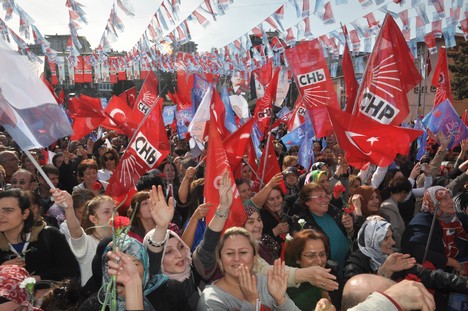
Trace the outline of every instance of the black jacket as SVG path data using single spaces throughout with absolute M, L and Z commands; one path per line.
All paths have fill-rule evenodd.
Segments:
M 418 264 L 412 268 L 393 273 L 392 280 L 398 280 L 404 278 L 409 274 L 413 274 L 420 278 L 423 285 L 428 288 L 431 288 L 442 291 L 451 291 L 464 293 L 468 292 L 467 284 L 468 278 L 445 272 L 441 270 L 433 270 L 427 269 Z M 345 282 L 355 275 L 361 274 L 374 273 L 371 269 L 370 264 L 370 258 L 365 255 L 359 250 L 358 250 L 351 253 L 345 266 L 344 273 Z

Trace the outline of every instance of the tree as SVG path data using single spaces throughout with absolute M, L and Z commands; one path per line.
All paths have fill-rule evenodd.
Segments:
M 462 100 L 468 97 L 468 45 L 467 41 L 459 40 L 455 48 L 447 50 L 448 54 L 448 58 L 452 59 L 452 62 L 449 61 L 449 69 L 452 73 L 451 85 L 454 98 L 458 100 Z

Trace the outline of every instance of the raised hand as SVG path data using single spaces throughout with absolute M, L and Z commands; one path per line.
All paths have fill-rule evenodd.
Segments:
M 131 283 L 134 284 L 142 284 L 138 269 L 131 256 L 127 255 L 123 253 L 117 248 L 114 254 L 111 250 L 106 254 L 109 259 L 108 263 L 109 267 L 108 272 L 109 275 L 115 275 L 117 282 L 123 284 L 121 285 L 126 286 Z
M 157 189 L 154 184 L 149 194 L 149 203 L 150 201 L 149 207 L 151 215 L 153 219 L 157 226 L 163 227 L 167 227 L 172 219 L 174 215 L 174 201 L 172 197 L 169 198 L 168 203 L 166 203 L 164 194 L 161 186 L 159 185 Z
M 212 205 L 212 203 L 204 203 L 200 205 L 199 205 L 197 209 L 194 212 L 192 216 L 194 219 L 199 220 L 205 217 L 207 217 L 206 216 Z
M 285 292 L 286 294 L 288 274 L 285 267 L 285 262 L 280 259 L 276 259 L 274 263 L 273 268 L 268 271 L 268 290 L 270 294 L 273 298 L 278 306 L 282 305 L 286 300 Z
M 222 174 L 219 185 L 220 206 L 224 209 L 228 209 L 231 207 L 233 199 L 233 190 L 232 192 L 233 185 L 232 181 L 227 170 L 224 170 Z
M 358 194 L 354 194 L 351 198 L 351 202 L 354 207 L 354 209 L 353 213 L 357 216 L 362 216 L 361 201 L 362 196 Z
M 66 191 L 57 188 L 53 189 L 50 189 L 50 193 L 51 193 L 53 198 L 57 205 L 58 205 L 64 208 L 73 207 L 73 200 L 71 195 Z
M 270 179 L 266 186 L 270 186 L 268 187 L 272 188 L 280 185 L 281 181 L 283 181 L 283 176 L 281 172 L 276 174 Z
M 239 268 L 239 281 L 240 289 L 243 295 L 245 301 L 249 302 L 251 304 L 255 305 L 257 300 L 259 297 L 258 290 L 256 284 L 256 275 L 252 274 L 248 267 L 242 264 L 241 264 Z

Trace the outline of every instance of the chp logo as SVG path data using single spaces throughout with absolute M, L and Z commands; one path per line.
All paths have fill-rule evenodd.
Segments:
M 146 115 L 149 111 L 151 105 L 153 105 L 157 98 L 157 97 L 153 95 L 151 91 L 145 91 L 145 94 L 144 92 L 143 97 L 139 102 L 137 106 L 137 109 L 141 112 Z
M 374 94 L 367 89 L 363 96 L 361 103 L 360 108 L 361 113 L 382 124 L 390 124 L 400 111 L 400 110 L 393 105 L 389 102 L 382 98 Z
M 131 148 L 135 150 L 138 156 L 151 168 L 157 163 L 159 158 L 161 157 L 161 153 L 152 145 L 150 143 L 146 137 L 145 137 L 140 131 L 131 146 Z
M 319 69 L 315 71 L 314 71 L 304 74 L 298 76 L 298 80 L 301 87 L 305 87 L 311 85 L 325 81 L 326 81 L 326 78 L 325 73 L 323 69 Z

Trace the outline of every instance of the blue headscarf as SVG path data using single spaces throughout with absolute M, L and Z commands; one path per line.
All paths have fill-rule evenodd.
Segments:
M 125 236 L 120 244 L 119 248 L 122 253 L 130 255 L 140 261 L 143 266 L 143 275 L 142 280 L 144 297 L 155 290 L 167 281 L 168 277 L 162 274 L 150 275 L 149 270 L 149 257 L 146 248 L 137 240 L 129 236 Z M 103 284 L 110 282 L 110 278 L 107 272 L 108 268 L 108 261 L 107 252 L 112 251 L 110 244 L 105 247 L 102 257 L 102 262 Z M 118 296 L 118 310 L 125 310 L 125 298 Z M 145 305 L 148 303 L 145 300 Z

